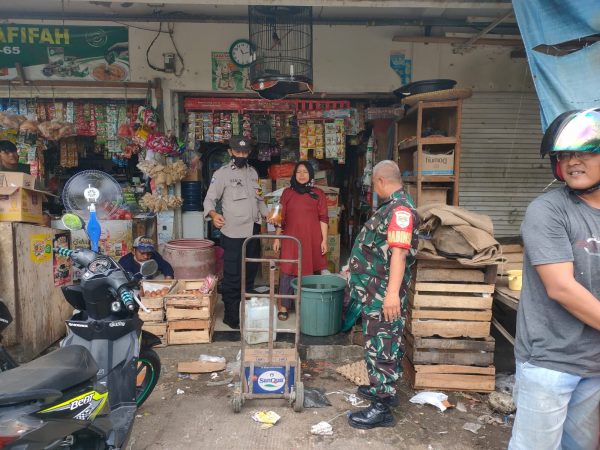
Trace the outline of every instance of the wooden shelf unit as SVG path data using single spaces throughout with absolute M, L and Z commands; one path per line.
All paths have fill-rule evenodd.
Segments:
M 415 175 L 402 177 L 404 181 L 415 185 L 415 200 L 417 207 L 422 206 L 424 201 L 422 193 L 424 188 L 431 189 L 437 187 L 448 189 L 449 204 L 458 206 L 459 195 L 461 140 L 462 100 L 451 100 L 449 101 L 421 101 L 408 109 L 404 117 L 396 121 L 394 155 L 402 173 L 409 171 Z M 454 151 L 453 174 L 424 174 L 422 169 L 423 165 L 424 147 L 442 152 Z M 423 131 L 427 127 L 442 130 L 447 133 L 447 136 L 432 136 L 422 137 Z

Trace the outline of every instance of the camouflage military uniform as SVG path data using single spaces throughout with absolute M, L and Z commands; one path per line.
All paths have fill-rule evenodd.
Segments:
M 400 371 L 400 362 L 404 353 L 401 341 L 406 315 L 408 287 L 411 277 L 411 266 L 413 265 L 418 244 L 418 218 L 411 198 L 402 189 L 393 193 L 390 198 L 383 202 L 375 213 L 365 224 L 354 244 L 349 262 L 350 272 L 350 294 L 354 300 L 359 300 L 362 304 L 362 324 L 364 337 L 365 359 L 369 375 L 371 393 L 380 397 L 387 397 L 395 394 L 395 387 Z M 398 247 L 408 249 L 405 269 L 400 291 L 401 309 L 401 317 L 391 322 L 385 321 L 382 310 L 389 278 L 391 247 Z

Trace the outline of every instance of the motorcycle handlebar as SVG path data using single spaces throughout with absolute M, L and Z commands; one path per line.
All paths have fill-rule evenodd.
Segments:
M 135 308 L 135 306 L 132 292 L 129 290 L 124 288 L 122 289 L 121 289 L 119 294 L 121 300 L 126 307 L 129 311 L 133 311 Z

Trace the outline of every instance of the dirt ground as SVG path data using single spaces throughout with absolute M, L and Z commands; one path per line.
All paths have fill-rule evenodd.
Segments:
M 347 421 L 347 412 L 356 409 L 341 394 L 328 394 L 332 406 L 295 413 L 284 400 L 248 400 L 238 415 L 233 413 L 230 403 L 233 388 L 227 385 L 207 386 L 211 374 L 199 375 L 197 379 L 181 379 L 177 373 L 177 362 L 196 359 L 202 354 L 222 356 L 233 362 L 239 348 L 239 342 L 224 342 L 201 345 L 175 346 L 157 349 L 163 364 L 163 372 L 156 390 L 138 412 L 128 448 L 132 450 L 180 450 L 221 448 L 226 449 L 341 449 L 345 450 L 362 448 L 427 450 L 506 449 L 510 436 L 512 419 L 492 412 L 487 403 L 487 395 L 449 393 L 449 401 L 458 407 L 442 412 L 430 405 L 416 405 L 408 402 L 415 393 L 401 381 L 399 385 L 401 405 L 393 411 L 397 421 L 396 427 L 363 431 L 351 428 Z M 308 361 L 303 376 L 306 388 L 322 388 L 328 393 L 339 391 L 354 393 L 356 386 L 334 372 L 339 365 L 328 361 Z M 264 429 L 250 417 L 257 410 L 273 410 L 282 417 L 272 428 Z M 330 421 L 333 428 L 333 436 L 311 436 L 310 427 L 321 421 Z M 462 428 L 467 423 L 481 425 L 476 434 Z M 217 380 L 227 380 L 229 374 L 222 372 Z

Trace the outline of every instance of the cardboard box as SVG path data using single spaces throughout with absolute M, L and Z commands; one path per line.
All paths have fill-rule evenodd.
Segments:
M 327 173 L 327 171 L 318 171 L 315 173 L 314 184 L 318 186 L 328 186 Z
M 320 187 L 324 192 L 325 194 L 327 199 L 327 203 L 328 207 L 335 207 L 338 205 L 339 197 L 339 188 L 322 186 Z
M 339 217 L 337 216 L 329 216 L 328 227 L 328 235 L 335 235 L 339 234 Z
M 24 173 L 20 172 L 10 172 L 0 171 L 0 187 L 22 187 L 30 189 L 35 189 L 35 177 L 29 174 Z
M 46 193 L 37 190 L 20 187 L 10 186 L 0 187 L 0 221 L 20 222 L 43 223 L 42 206 L 43 197 Z
M 427 205 L 436 204 L 440 204 L 447 205 L 447 193 L 450 188 L 446 187 L 429 187 L 431 186 L 423 187 L 422 185 L 421 196 L 418 200 L 418 205 L 419 207 Z M 416 190 L 416 186 L 412 184 L 407 184 L 406 186 L 409 194 L 413 199 L 413 200 L 417 201 Z
M 424 175 L 454 175 L 454 150 L 450 152 L 435 153 L 430 151 L 423 151 L 421 173 Z M 417 151 L 413 155 L 413 166 L 415 173 L 417 166 Z

